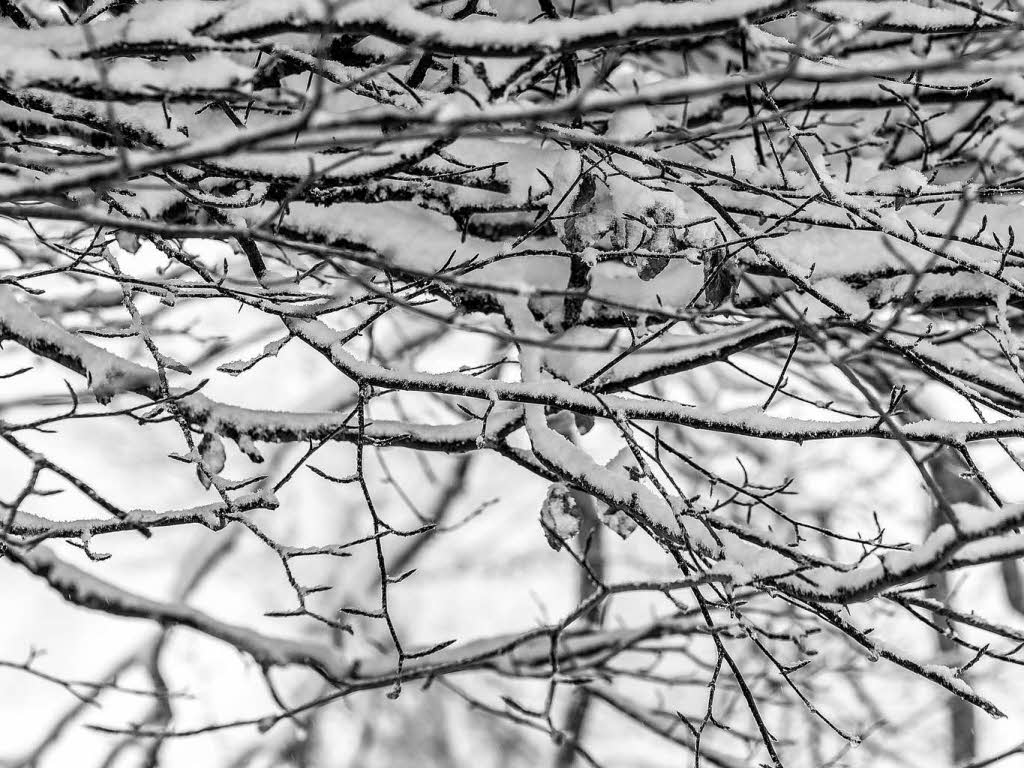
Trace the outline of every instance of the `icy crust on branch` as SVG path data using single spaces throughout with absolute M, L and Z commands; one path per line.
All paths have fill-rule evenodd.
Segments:
M 408 0 L 359 0 L 339 5 L 331 20 L 336 31 L 367 31 L 399 43 L 426 42 L 438 50 L 450 52 L 485 51 L 491 55 L 515 55 L 527 50 L 585 46 L 611 39 L 626 39 L 710 31 L 787 9 L 790 4 L 779 0 L 720 0 L 680 5 L 647 1 L 589 18 L 542 19 L 533 23 L 475 18 L 455 20 L 416 10 Z M 120 45 L 151 46 L 176 44 L 201 50 L 219 39 L 240 39 L 267 31 L 297 29 L 323 24 L 324 4 L 306 0 L 219 3 L 196 0 L 176 0 L 169 2 L 140 4 L 115 19 L 92 21 L 93 39 L 87 41 L 77 28 L 54 25 L 35 30 L 17 30 L 17 36 L 40 47 L 52 47 L 82 54 L 90 50 L 116 49 Z M 811 3 L 811 7 L 819 13 L 854 22 L 878 21 L 894 29 L 906 28 L 937 31 L 974 25 L 995 26 L 1002 22 L 964 8 L 926 8 L 910 3 L 891 2 L 873 3 L 845 0 Z
M 172 0 L 168 2 L 136 4 L 119 17 L 108 17 L 90 22 L 88 33 L 81 27 L 64 24 L 51 24 L 26 30 L 8 26 L 0 30 L 0 40 L 6 45 L 28 48 L 52 48 L 68 59 L 80 58 L 91 52 L 111 52 L 149 46 L 197 45 L 202 48 L 202 41 L 209 43 L 208 39 L 196 34 L 195 30 L 206 26 L 218 16 L 218 4 L 214 2 L 198 2 L 194 0 Z
M 525 669 L 542 669 L 553 658 L 571 658 L 579 654 L 617 652 L 640 640 L 696 632 L 701 625 L 696 618 L 676 617 L 656 618 L 644 627 L 593 632 L 557 633 L 554 627 L 543 626 L 522 632 L 481 638 L 445 647 L 424 657 L 411 660 L 400 672 L 387 658 L 347 659 L 334 645 L 268 635 L 219 620 L 209 614 L 184 604 L 145 597 L 104 580 L 59 558 L 47 546 L 41 546 L 28 553 L 7 552 L 14 561 L 45 581 L 67 601 L 86 608 L 102 608 L 111 615 L 147 619 L 165 626 L 178 626 L 192 629 L 229 644 L 265 668 L 294 665 L 310 668 L 348 692 L 386 687 L 398 679 L 413 680 L 446 672 L 482 667 L 512 673 Z M 702 583 L 705 579 L 693 579 L 692 584 Z M 280 718 L 270 718 L 271 725 Z
M 747 16 L 769 13 L 787 5 L 780 0 L 717 0 L 713 3 L 693 3 L 682 6 L 663 3 L 643 2 L 617 9 L 613 12 L 583 19 L 538 20 L 533 23 L 492 20 L 479 18 L 455 21 L 416 10 L 408 0 L 357 0 L 338 7 L 332 17 L 338 29 L 366 30 L 399 43 L 429 42 L 431 47 L 450 52 L 485 52 L 490 55 L 514 54 L 529 50 L 584 46 L 604 41 L 712 30 L 724 24 L 731 25 Z M 207 34 L 236 38 L 259 28 L 296 27 L 323 19 L 323 5 L 312 0 L 260 0 L 233 4 Z
M 594 380 L 594 387 L 604 392 L 623 390 L 640 383 L 726 359 L 735 354 L 769 341 L 790 335 L 793 329 L 784 321 L 754 321 L 698 334 L 669 334 L 622 358 L 622 353 L 630 347 L 624 344 L 610 345 L 608 332 L 579 325 L 555 337 L 560 346 L 542 350 L 541 367 L 557 378 L 577 385 L 612 363 L 611 367 Z
M 199 524 L 212 530 L 220 530 L 231 514 L 263 509 L 272 510 L 278 508 L 279 502 L 270 490 L 266 489 L 256 493 L 242 494 L 231 499 L 231 507 L 220 502 L 179 510 L 158 511 L 138 509 L 129 511 L 125 517 L 113 519 L 89 519 L 53 520 L 25 512 L 19 513 L 15 518 L 10 532 L 18 536 L 56 538 L 74 538 L 88 540 L 95 536 L 126 531 L 195 524 Z
M 452 205 L 456 208 L 518 208 L 546 195 L 550 188 L 549 179 L 563 154 L 561 150 L 529 140 L 504 140 L 500 137 L 488 139 L 466 136 L 458 138 L 445 149 L 444 155 L 432 155 L 418 164 L 427 176 L 437 174 L 439 183 L 451 178 Z M 481 170 L 467 173 L 467 167 Z
M 326 675 L 341 678 L 347 669 L 336 650 L 324 644 L 267 636 L 247 628 L 221 621 L 206 613 L 181 603 L 166 602 L 141 596 L 103 580 L 59 558 L 47 546 L 38 546 L 29 553 L 5 548 L 6 556 L 44 580 L 67 601 L 83 607 L 98 609 L 115 616 L 150 619 L 164 625 L 177 625 L 193 629 L 228 643 L 252 657 L 257 663 L 268 667 L 295 664 L 309 666 Z
M 53 323 L 40 318 L 15 297 L 13 289 L 0 285 L 0 337 L 11 338 L 32 351 L 45 357 L 51 355 L 62 364 L 71 363 L 86 377 L 89 387 L 100 402 L 109 402 L 114 395 L 139 388 L 156 387 L 156 372 L 118 357 L 70 333 Z
M 485 19 L 454 20 L 416 10 L 408 0 L 359 0 L 339 5 L 330 20 L 337 31 L 368 31 L 401 43 L 428 42 L 435 49 L 453 52 L 486 50 L 490 55 L 516 55 L 535 48 L 577 47 L 611 39 L 700 32 L 734 24 L 751 15 L 768 14 L 788 5 L 780 0 L 725 0 L 683 7 L 650 1 L 586 19 L 541 20 L 533 24 Z M 60 61 L 59 77 L 70 76 L 66 64 L 79 68 L 73 79 L 83 84 L 97 77 L 97 73 L 73 58 L 90 53 L 149 48 L 155 50 L 177 47 L 199 51 L 215 47 L 218 40 L 235 40 L 276 30 L 320 28 L 324 21 L 324 4 L 308 0 L 219 3 L 200 0 L 171 0 L 159 3 L 141 3 L 116 18 L 92 21 L 86 34 L 80 27 L 55 25 L 30 30 L 0 29 L 0 48 L 31 53 L 17 76 L 26 85 L 38 81 L 51 86 Z M 214 52 L 206 74 L 193 74 L 190 82 L 184 83 L 165 68 L 136 61 L 112 68 L 107 84 L 143 95 L 151 87 L 167 86 L 186 92 L 200 88 L 218 88 L 222 82 L 233 82 L 234 64 Z M 195 78 L 210 78 L 206 86 L 197 85 Z
M 330 244 L 362 246 L 378 256 L 380 266 L 427 276 L 441 269 L 454 270 L 471 265 L 479 265 L 452 285 L 485 286 L 488 293 L 497 290 L 529 295 L 537 294 L 540 307 L 550 301 L 552 310 L 561 303 L 561 297 L 549 300 L 542 298 L 542 291 L 561 292 L 570 266 L 560 248 L 553 247 L 549 254 L 518 255 L 497 243 L 463 235 L 449 217 L 404 201 L 376 203 L 345 203 L 324 207 L 294 202 L 281 220 L 281 231 Z M 684 307 L 694 299 L 701 287 L 702 269 L 683 259 L 675 259 L 657 276 L 655 300 L 648 282 L 617 263 L 594 264 L 591 275 L 590 300 L 584 309 L 586 319 L 605 301 L 613 305 L 646 307 L 653 315 L 663 308 Z M 270 204 L 241 212 L 252 226 L 263 222 L 276 208 Z M 650 229 L 639 220 L 629 229 L 634 244 Z M 609 228 L 613 222 L 628 220 L 608 218 Z
M 782 591 L 807 599 L 845 604 L 870 600 L 888 590 L 912 583 L 946 567 L 958 556 L 967 560 L 1020 546 L 1019 528 L 1024 521 L 1024 504 L 1008 504 L 997 510 L 966 503 L 953 504 L 955 522 L 938 526 L 920 545 L 869 556 L 862 562 L 847 566 L 837 563 L 800 568 L 800 577 L 789 576 L 797 561 L 780 558 L 780 553 L 754 547 L 739 539 L 731 546 L 726 542 L 724 556 L 711 572 L 728 578 L 736 585 L 764 582 L 776 584 Z M 751 530 L 750 534 L 769 536 L 767 532 Z
M 464 241 L 451 219 L 410 203 L 385 202 L 376 204 L 362 203 L 347 203 L 324 208 L 306 203 L 292 203 L 282 222 L 283 228 L 327 243 L 360 245 L 381 256 L 381 265 L 430 274 L 452 262 L 452 254 L 464 254 L 454 265 L 478 254 L 481 259 L 493 259 L 499 250 L 498 244 L 472 239 Z M 245 218 L 254 224 L 264 221 L 274 207 L 270 205 L 244 213 Z
M 276 442 L 333 439 L 352 442 L 359 438 L 358 428 L 348 413 L 314 412 L 305 413 L 289 411 L 258 410 L 223 404 L 200 395 L 192 395 L 180 402 L 191 420 L 231 439 Z M 454 424 L 422 424 L 396 420 L 376 419 L 365 426 L 363 437 L 368 444 L 457 452 L 477 449 L 483 423 L 474 419 Z M 521 416 L 517 407 L 495 409 L 489 416 L 487 425 L 494 434 L 501 435 L 517 424 Z
M 470 375 L 458 373 L 440 374 L 393 370 L 358 359 L 345 350 L 338 332 L 321 322 L 303 321 L 293 326 L 294 332 L 328 357 L 337 368 L 355 381 L 386 387 L 400 386 L 408 391 L 424 391 L 494 400 L 557 406 L 575 412 L 605 418 L 611 412 L 625 419 L 662 420 L 698 428 L 740 433 L 755 436 L 799 440 L 870 434 L 885 436 L 874 417 L 830 422 L 770 416 L 757 409 L 744 409 L 726 413 L 667 402 L 656 402 L 611 395 L 599 397 L 555 379 L 546 379 L 542 382 L 524 381 L 518 382 L 486 381 Z M 540 342 L 546 336 L 525 337 L 527 348 L 530 337 Z M 987 425 L 970 425 L 981 429 Z
M 0 36 L 0 46 L 5 52 L 4 64 L 0 64 L 0 74 L 8 87 L 19 89 L 28 88 L 50 89 L 63 92 L 96 95 L 115 93 L 121 98 L 135 97 L 150 100 L 157 92 L 172 98 L 193 97 L 208 92 L 232 90 L 248 81 L 252 74 L 251 68 L 238 63 L 228 55 L 220 53 L 199 54 L 194 61 L 179 60 L 154 64 L 138 58 L 116 60 L 101 68 L 89 60 L 69 60 L 66 55 L 58 55 L 51 50 L 42 49 L 30 38 L 8 33 Z
M 390 142 L 388 148 L 369 153 L 354 152 L 342 157 L 321 153 L 266 151 L 258 152 L 240 151 L 223 158 L 212 159 L 209 163 L 210 168 L 230 179 L 237 177 L 268 181 L 292 180 L 296 182 L 314 178 L 318 184 L 357 184 L 369 177 L 402 168 L 423 156 L 435 145 L 434 139 Z M 343 139 L 327 131 L 317 137 L 315 129 L 310 132 L 312 138 L 331 143 Z M 264 128 L 273 128 L 274 122 L 266 122 Z
M 1014 23 L 1011 13 L 980 13 L 968 7 L 928 6 L 897 0 L 866 1 L 862 0 L 825 0 L 813 3 L 814 10 L 831 20 L 855 22 L 872 28 L 893 31 L 938 32 L 971 28 L 984 28 Z
M 100 402 L 108 402 L 117 394 L 136 393 L 157 401 L 163 399 L 156 371 L 121 358 L 40 317 L 14 295 L 13 289 L 0 286 L 0 338 L 13 340 L 42 357 L 50 359 L 87 377 L 90 388 Z M 326 412 L 301 413 L 248 408 L 221 403 L 200 394 L 185 394 L 190 388 L 182 387 L 171 390 L 183 414 L 193 425 L 226 436 L 248 447 L 252 441 L 283 442 L 332 438 L 351 441 L 357 438 L 358 432 L 349 415 Z M 376 420 L 366 426 L 365 437 L 368 441 L 385 445 L 402 445 L 430 450 L 474 451 L 481 431 L 480 423 L 473 420 L 449 425 L 418 424 L 401 421 Z M 493 433 L 499 435 L 517 423 L 520 416 L 515 406 L 496 410 L 490 414 L 488 423 Z
M 354 380 L 385 386 L 525 404 L 551 405 L 602 418 L 613 412 L 621 418 L 669 422 L 695 428 L 766 438 L 798 441 L 869 436 L 888 438 L 892 436 L 878 418 L 859 418 L 828 421 L 773 416 L 756 407 L 723 412 L 713 409 L 609 395 L 598 397 L 557 379 L 547 379 L 540 383 L 488 381 L 462 373 L 439 374 L 392 370 L 359 360 L 343 349 L 339 332 L 319 321 L 296 321 L 291 330 L 324 354 L 343 373 Z M 154 399 L 162 397 L 156 384 L 156 372 L 118 357 L 38 317 L 14 297 L 10 288 L 0 288 L 0 332 L 39 354 L 92 377 L 100 397 L 108 399 L 117 393 L 133 391 Z M 356 429 L 343 423 L 345 416 L 319 413 L 301 414 L 227 406 L 197 394 L 177 400 L 196 425 L 213 424 L 218 432 L 234 439 L 243 437 L 271 442 L 329 435 L 352 440 Z M 471 422 L 450 426 L 379 422 L 369 425 L 367 437 L 389 443 L 438 448 L 474 445 L 480 429 Z M 958 443 L 1024 434 L 1024 418 L 1006 418 L 985 424 L 927 419 L 901 426 L 902 434 L 913 440 Z M 509 410 L 507 425 L 518 418 Z M 540 341 L 549 335 L 538 332 L 533 338 Z
M 770 583 L 783 591 L 822 602 L 847 603 L 872 599 L 885 590 L 914 581 L 944 566 L 957 551 L 972 542 L 1006 533 L 1024 522 L 1024 505 L 1011 505 L 995 514 L 966 505 L 959 509 L 957 527 L 948 524 L 937 529 L 920 545 L 912 549 L 885 553 L 864 564 L 846 566 L 821 560 L 816 563 L 787 542 L 786 538 L 770 531 L 733 525 L 724 530 L 712 517 L 702 521 L 702 514 L 677 497 L 662 497 L 639 479 L 643 475 L 627 448 L 606 466 L 601 466 L 573 442 L 549 427 L 543 408 L 534 404 L 525 406 L 526 429 L 534 453 L 540 461 L 569 482 L 595 496 L 613 510 L 620 510 L 662 530 L 682 535 L 686 541 L 717 561 L 710 574 L 726 577 L 736 586 Z M 539 326 L 522 302 L 508 301 L 504 309 L 520 335 L 538 332 Z M 520 347 L 524 382 L 540 382 L 543 377 L 536 348 Z

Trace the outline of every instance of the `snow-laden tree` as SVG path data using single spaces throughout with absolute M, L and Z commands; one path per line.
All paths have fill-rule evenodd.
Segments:
M 1014 236 L 1024 189 L 1024 7 L 1015 0 L 695 0 L 634 3 L 626 0 L 0 0 L 0 599 L 1 749 L 13 765 L 220 765 L 617 765 L 768 766 L 1011 764 L 1022 751 L 988 717 L 1018 716 L 1024 623 L 1022 499 L 1024 246 Z M 19 687 L 36 685 L 57 696 L 19 720 Z M 14 628 L 35 627 L 29 657 Z

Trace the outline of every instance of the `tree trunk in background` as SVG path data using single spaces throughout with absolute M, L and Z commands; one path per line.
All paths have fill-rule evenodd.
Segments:
M 945 449 L 929 462 L 929 466 L 948 503 L 966 502 L 985 507 L 986 500 L 979 484 L 960 476 L 967 468 L 963 461 L 951 450 Z M 976 753 L 975 715 L 973 706 L 955 697 L 950 697 L 948 701 L 952 765 L 964 765 L 973 761 Z M 939 569 L 932 577 L 934 585 L 931 596 L 945 603 L 949 597 L 950 587 L 948 573 Z M 958 650 L 956 643 L 944 634 L 938 634 L 939 646 L 944 656 L 955 658 Z M 932 519 L 933 529 L 943 524 L 945 519 L 937 506 L 933 506 Z M 944 618 L 934 613 L 933 620 L 940 626 L 945 624 Z M 1016 573 L 1016 563 L 1003 563 L 1012 566 Z
M 554 768 L 572 768 L 576 763 L 576 745 L 581 740 L 590 708 L 591 696 L 587 689 L 581 686 L 575 688 L 571 693 L 562 730 L 566 739 L 558 747 L 552 764 Z M 581 492 L 572 492 L 582 513 L 580 528 L 577 538 L 577 546 L 580 552 L 584 552 L 590 569 L 600 579 L 604 579 L 605 572 L 603 552 L 603 528 L 598 519 L 593 498 Z M 586 569 L 579 568 L 577 572 L 578 579 L 577 600 L 584 600 L 596 587 Z M 596 628 L 601 622 L 601 613 L 599 605 L 582 620 Z

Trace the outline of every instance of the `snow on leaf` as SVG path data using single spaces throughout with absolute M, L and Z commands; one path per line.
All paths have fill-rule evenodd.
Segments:
M 138 235 L 132 232 L 120 230 L 115 235 L 117 242 L 121 249 L 128 253 L 134 253 L 140 248 L 140 243 Z
M 567 485 L 563 483 L 554 483 L 549 488 L 541 508 L 540 519 L 547 541 L 552 548 L 557 551 L 569 540 L 579 533 L 581 513 L 571 492 Z
M 253 463 L 262 463 L 264 458 L 252 438 L 248 435 L 242 434 L 236 439 L 236 443 L 240 451 L 248 457 Z
M 603 524 L 623 539 L 628 538 L 637 527 L 636 522 L 629 517 L 623 509 L 605 504 L 598 504 L 598 514 Z M 606 464 L 606 469 L 612 471 L 628 475 L 631 480 L 637 480 L 641 474 L 635 458 L 627 446 L 621 450 L 613 459 Z
M 225 363 L 218 366 L 216 370 L 233 376 L 237 376 L 249 370 L 261 361 L 270 357 L 276 356 L 279 352 L 292 337 L 289 335 L 282 338 L 267 343 L 260 354 L 252 358 L 245 360 L 238 360 Z
M 705 286 L 704 292 L 708 304 L 712 307 L 717 307 L 730 299 L 739 282 L 739 271 L 732 256 L 722 247 L 709 250 L 704 264 Z
M 623 539 L 628 538 L 637 527 L 636 522 L 629 517 L 623 510 L 606 506 L 605 509 L 599 513 L 603 524 Z
M 203 437 L 198 448 L 199 456 L 204 463 L 209 473 L 216 475 L 223 471 L 226 461 L 226 452 L 222 440 L 215 433 L 207 432 Z M 212 481 L 206 472 L 197 467 L 197 476 L 205 489 L 209 489 Z
M 641 139 L 656 131 L 656 124 L 651 112 L 643 105 L 623 109 L 615 113 L 609 121 L 606 137 L 616 141 L 627 142 Z

